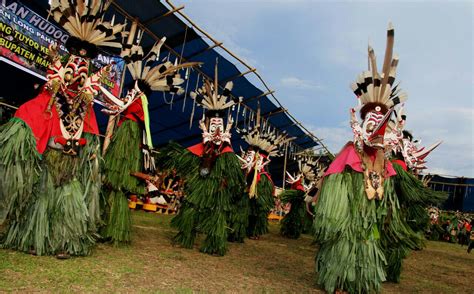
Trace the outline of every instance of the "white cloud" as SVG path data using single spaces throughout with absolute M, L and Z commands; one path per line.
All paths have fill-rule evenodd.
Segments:
M 259 11 L 247 10 L 251 2 L 245 3 L 230 2 L 214 3 L 210 1 L 198 4 L 198 1 L 175 1 L 176 5 L 182 4 L 186 6 L 184 13 L 196 22 L 199 27 L 208 33 L 216 40 L 223 43 L 222 45 L 251 66 L 259 69 L 264 68 L 264 65 L 260 64 L 255 56 L 255 53 L 244 44 L 241 40 L 245 34 L 246 27 L 251 26 L 258 17 Z M 242 67 L 239 62 L 232 57 L 223 50 L 218 47 L 214 49 L 238 67 Z M 198 31 L 199 35 L 211 45 L 214 43 Z
M 309 90 L 320 90 L 324 88 L 321 84 L 317 83 L 307 80 L 298 78 L 293 76 L 288 76 L 290 77 L 285 77 L 280 79 L 280 83 L 285 87 L 290 87 L 294 89 Z
M 272 83 L 283 106 L 315 133 L 333 153 L 338 152 L 343 145 L 353 137 L 348 121 L 348 109 L 356 104 L 348 86 L 361 71 L 367 68 L 367 42 L 374 47 L 379 63 L 383 60 L 385 45 L 385 30 L 389 19 L 393 22 L 396 30 L 395 51 L 402 58 L 396 76 L 409 96 L 406 106 L 408 118 L 407 129 L 413 131 L 414 137 L 422 139 L 422 145 L 426 146 L 443 139 L 443 144 L 431 153 L 427 159 L 429 171 L 443 174 L 474 177 L 474 123 L 473 92 L 472 39 L 465 36 L 472 36 L 472 4 L 468 2 L 441 2 L 393 1 L 354 3 L 315 1 L 303 1 L 296 6 L 292 4 L 292 0 L 262 1 L 241 0 L 237 1 L 207 1 L 175 0 L 186 5 L 186 11 L 203 29 L 207 30 L 227 47 L 256 67 L 266 81 Z M 451 20 L 448 22 L 439 22 L 442 18 Z M 386 11 L 391 11 L 387 19 Z M 255 85 L 260 86 L 258 80 Z
M 343 128 L 342 125 L 346 122 L 342 122 L 338 125 L 341 125 L 341 127 L 316 127 L 313 125 L 307 124 L 303 124 L 315 135 L 319 138 L 322 139 L 322 143 L 334 154 L 338 153 L 341 149 L 347 142 L 352 140 L 353 134 L 349 126 Z

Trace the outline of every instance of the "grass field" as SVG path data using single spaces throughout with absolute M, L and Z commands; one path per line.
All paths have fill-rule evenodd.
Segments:
M 230 244 L 228 254 L 222 258 L 199 253 L 197 248 L 190 250 L 171 246 L 170 239 L 175 233 L 169 226 L 170 216 L 151 214 L 140 212 L 133 212 L 134 224 L 133 245 L 126 247 L 114 247 L 104 244 L 98 244 L 92 255 L 88 257 L 59 260 L 53 257 L 39 257 L 7 250 L 0 250 L 0 291 L 31 292 L 171 292 L 179 293 L 202 292 L 224 292 L 279 293 L 283 292 L 300 293 L 323 293 L 314 283 L 314 258 L 316 247 L 312 245 L 310 236 L 304 236 L 298 240 L 288 240 L 278 235 L 278 223 L 271 224 L 271 233 L 262 237 L 260 241 L 246 240 L 245 244 Z M 384 283 L 382 293 L 474 293 L 472 281 L 474 274 L 474 253 L 466 254 L 466 248 L 455 244 L 436 242 L 429 242 L 425 250 L 412 253 L 405 261 L 401 284 Z

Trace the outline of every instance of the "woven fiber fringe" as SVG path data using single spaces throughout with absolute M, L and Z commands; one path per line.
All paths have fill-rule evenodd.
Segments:
M 78 178 L 82 167 L 81 162 L 79 156 L 71 156 L 64 154 L 61 150 L 47 149 L 44 154 L 44 158 L 42 163 L 42 167 L 48 169 L 49 175 L 52 176 L 53 183 L 55 187 L 65 185 L 69 183 L 74 179 Z
M 426 209 L 428 206 L 433 205 L 437 206 L 446 200 L 448 195 L 444 192 L 433 191 L 431 188 L 425 187 L 421 181 L 413 175 L 405 170 L 398 164 L 393 164 L 397 174 L 394 179 L 394 185 L 402 211 L 410 227 L 416 232 L 422 233 L 429 227 L 429 215 Z
M 381 226 L 382 235 L 381 242 L 387 261 L 386 274 L 387 272 L 387 280 L 393 282 L 399 283 L 403 259 L 408 256 L 411 250 L 419 250 L 425 247 L 424 233 L 428 226 L 429 222 L 429 216 L 426 209 L 428 205 L 435 205 L 447 197 L 444 193 L 435 192 L 428 188 L 423 186 L 422 182 L 412 175 L 401 168 L 398 164 L 393 164 L 397 174 L 393 179 L 393 183 L 394 189 L 389 190 L 395 192 L 386 194 L 384 201 L 388 210 L 382 228 Z
M 100 227 L 104 225 L 104 223 L 101 217 L 101 203 L 105 202 L 101 200 L 101 190 L 102 186 L 101 175 L 101 166 L 103 163 L 100 150 L 100 141 L 98 137 L 88 133 L 83 136 L 88 141 L 81 152 L 80 161 L 81 167 L 79 177 L 81 183 L 83 184 L 85 196 L 85 201 L 88 208 L 89 218 L 89 231 L 93 232 L 97 232 Z
M 0 127 L 0 225 L 6 219 L 17 220 L 24 214 L 26 207 L 34 198 L 33 189 L 35 183 L 39 180 L 41 155 L 36 151 L 36 140 L 30 128 L 21 120 L 14 118 Z
M 305 234 L 307 234 L 314 235 L 313 228 L 313 215 L 309 212 L 314 213 L 314 208 L 313 203 L 312 203 L 307 206 L 306 202 L 305 205 L 305 216 L 303 219 L 303 229 L 302 233 Z M 310 212 L 307 211 L 309 210 Z
M 60 253 L 67 253 L 74 256 L 81 256 L 88 255 L 95 242 L 93 233 L 88 230 L 89 216 L 85 201 L 82 186 L 78 180 L 74 178 L 68 182 L 63 182 L 58 186 L 54 186 L 55 182 L 62 178 L 50 171 L 55 169 L 46 164 L 53 162 L 61 156 L 59 151 L 47 151 L 45 158 L 52 156 L 56 159 L 45 160 L 40 182 L 34 188 L 35 199 L 28 203 L 28 207 L 17 221 L 12 221 L 7 232 L 3 247 L 28 252 L 32 249 L 38 255 L 52 255 Z
M 103 234 L 105 238 L 110 238 L 114 245 L 119 245 L 119 243 L 131 243 L 131 215 L 128 206 L 127 198 L 125 193 L 145 194 L 145 185 L 138 179 L 130 175 L 131 172 L 141 171 L 143 167 L 143 155 L 141 149 L 142 132 L 137 122 L 130 120 L 126 120 L 120 126 L 115 133 L 104 157 L 104 184 L 108 186 L 103 191 L 107 204 L 105 217 L 107 221 Z
M 116 133 L 115 133 L 104 157 L 105 162 L 104 165 L 105 183 L 113 188 L 113 189 L 127 191 L 136 194 L 145 194 L 145 185 L 138 179 L 130 175 L 131 172 L 141 171 L 143 166 L 143 155 L 141 149 L 142 132 L 139 127 L 138 123 L 131 120 L 126 120 L 118 128 Z
M 317 283 L 323 287 L 327 292 L 332 293 L 337 289 L 347 291 L 351 293 L 365 293 L 380 292 L 381 284 L 386 279 L 384 267 L 386 263 L 380 244 L 379 225 L 384 217 L 385 211 L 381 201 L 374 200 L 370 201 L 365 194 L 362 173 L 347 171 L 342 173 L 328 176 L 324 180 L 320 196 L 315 208 L 314 229 L 316 241 L 321 245 L 316 257 L 316 271 L 318 272 Z M 390 180 L 386 179 L 385 184 L 386 189 Z
M 387 281 L 398 283 L 400 282 L 400 277 L 402 269 L 403 259 L 407 257 L 410 251 L 410 250 L 402 246 L 394 246 L 388 250 L 383 250 L 387 260 L 386 272 L 387 276 Z
M 15 218 L 10 220 L 3 242 L 2 247 L 16 250 L 26 252 L 33 250 L 39 255 L 43 255 L 52 254 L 54 250 L 51 247 L 50 236 L 51 232 L 50 227 L 50 211 L 52 199 L 54 196 L 54 187 L 52 178 L 46 169 L 41 175 L 39 182 L 35 186 L 34 195 L 27 204 L 26 209 L 24 209 L 22 214 Z
M 228 241 L 232 242 L 243 243 L 247 235 L 247 230 L 249 218 L 249 203 L 250 199 L 247 193 L 239 193 L 234 196 L 233 202 L 233 207 L 229 214 L 229 227 L 231 228 L 228 237 Z
M 171 143 L 160 152 L 159 164 L 169 169 L 175 168 L 180 175 L 186 180 L 186 198 L 177 216 L 172 220 L 171 224 L 178 229 L 179 233 L 174 237 L 174 242 L 188 248 L 192 248 L 197 233 L 202 233 L 206 236 L 200 247 L 202 253 L 224 255 L 227 250 L 227 246 L 229 215 L 234 206 L 232 204 L 232 197 L 243 190 L 244 180 L 237 157 L 232 153 L 221 154 L 217 159 L 209 175 L 204 177 L 199 174 L 200 159 L 177 144 Z
M 108 215 L 107 224 L 105 230 L 103 234 L 105 238 L 110 238 L 114 245 L 118 245 L 122 243 L 131 243 L 131 214 L 128 205 L 128 201 L 124 193 L 120 190 L 112 190 L 109 195 L 108 201 L 109 201 L 110 212 Z
M 280 234 L 286 237 L 292 239 L 298 239 L 303 231 L 305 223 L 306 215 L 306 209 L 304 200 L 305 194 L 302 190 L 294 190 L 290 189 L 283 192 L 280 197 L 283 204 L 290 203 L 291 207 L 289 213 L 285 215 L 281 222 Z
M 386 181 L 384 197 L 381 204 L 387 209 L 386 213 L 380 227 L 381 235 L 381 246 L 387 260 L 386 272 L 387 276 L 387 280 L 394 282 L 399 281 L 402 265 L 402 261 L 408 254 L 410 250 L 423 247 L 423 242 L 424 238 L 422 233 L 418 233 L 412 230 L 408 224 L 403 211 L 400 206 L 399 201 L 399 196 L 396 192 L 393 186 L 393 179 L 391 179 Z
M 247 237 L 254 237 L 262 235 L 268 233 L 268 216 L 271 210 L 275 205 L 273 197 L 273 192 L 274 188 L 272 183 L 266 175 L 262 175 L 257 185 L 256 196 L 249 201 L 249 221 L 247 229 Z
M 95 242 L 93 234 L 88 230 L 89 220 L 88 208 L 85 201 L 84 192 L 80 183 L 77 179 L 74 179 L 66 184 L 57 188 L 53 198 L 50 203 L 50 216 L 51 222 L 50 227 L 51 231 L 50 236 L 52 249 L 50 253 L 54 254 L 63 253 L 67 253 L 74 256 L 84 256 L 89 254 Z

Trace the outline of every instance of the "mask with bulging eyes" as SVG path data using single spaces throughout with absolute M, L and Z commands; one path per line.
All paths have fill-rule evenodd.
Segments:
M 353 131 L 354 135 L 354 141 L 356 148 L 360 151 L 366 146 L 372 147 L 378 149 L 384 148 L 384 136 L 386 123 L 392 112 L 390 109 L 385 115 L 382 111 L 381 106 L 376 106 L 373 110 L 369 111 L 365 114 L 364 119 L 361 125 L 358 121 L 355 115 L 355 110 L 351 108 L 351 127 Z
M 80 89 L 84 84 L 88 76 L 89 72 L 89 60 L 79 56 L 71 55 L 65 67 L 64 80 L 68 87 L 74 87 Z
M 127 103 L 133 100 L 137 97 L 140 92 L 134 89 L 132 89 L 128 91 L 126 95 L 123 99 L 124 104 L 129 104 Z
M 364 120 L 362 124 L 362 138 L 364 142 L 367 146 L 378 148 L 383 148 L 383 137 L 380 138 L 376 136 L 374 136 L 374 132 L 379 126 L 382 122 L 384 118 L 384 114 L 380 113 L 380 108 L 378 105 L 375 110 L 367 113 Z
M 212 137 L 212 142 L 216 145 L 221 145 L 223 141 L 222 140 L 222 134 L 224 134 L 224 123 L 223 118 L 214 117 L 210 119 L 209 128 L 209 133 Z
M 249 150 L 242 155 L 244 161 L 242 161 L 241 168 L 245 170 L 247 174 L 248 173 L 249 173 L 253 167 L 256 153 L 252 150 Z

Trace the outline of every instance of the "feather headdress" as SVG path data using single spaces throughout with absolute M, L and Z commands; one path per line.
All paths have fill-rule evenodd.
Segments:
M 208 112 L 213 114 L 222 112 L 224 110 L 242 101 L 242 97 L 234 97 L 230 94 L 233 87 L 233 82 L 230 81 L 226 83 L 224 89 L 220 95 L 219 93 L 217 61 L 216 63 L 215 68 L 215 72 L 214 83 L 210 82 L 208 79 L 204 79 L 202 87 L 190 93 L 191 98 L 193 99 L 204 108 L 208 109 Z
M 310 181 L 314 181 L 316 179 L 318 171 L 321 169 L 319 163 L 319 159 L 318 159 L 313 156 L 305 156 L 298 160 L 298 164 L 300 173 L 304 176 L 304 178 Z
M 395 81 L 396 71 L 399 60 L 398 56 L 393 54 L 394 38 L 394 28 L 390 22 L 387 32 L 387 41 L 384 61 L 381 74 L 378 72 L 375 53 L 373 49 L 369 44 L 368 48 L 369 70 L 363 72 L 358 76 L 357 81 L 350 86 L 359 99 L 362 108 L 361 110 L 361 114 L 364 118 L 366 111 L 376 105 L 381 106 L 385 106 L 385 112 L 397 104 L 402 103 L 407 100 L 407 94 L 400 90 L 399 84 L 394 85 Z
M 244 140 L 250 145 L 267 154 L 268 157 L 281 156 L 280 151 L 281 147 L 288 142 L 296 138 L 289 138 L 286 133 L 277 134 L 275 130 L 271 131 L 260 131 L 260 108 L 258 108 L 256 118 L 256 122 L 253 128 L 239 130 L 239 133 L 241 133 Z
M 165 36 L 160 41 L 156 42 L 147 55 L 145 57 L 142 47 L 138 45 L 134 45 L 129 49 L 123 50 L 121 56 L 127 64 L 127 67 L 134 81 L 138 81 L 138 86 L 147 96 L 152 91 L 168 91 L 174 93 L 181 94 L 185 91 L 179 86 L 185 81 L 178 72 L 181 69 L 196 66 L 200 64 L 199 62 L 192 62 L 180 64 L 173 63 L 167 60 L 160 64 L 153 66 L 160 54 L 160 51 L 162 46 L 166 40 Z
M 314 156 L 310 154 L 303 153 L 303 154 L 298 156 L 298 166 L 299 170 L 296 175 L 292 175 L 287 171 L 287 179 L 286 181 L 294 187 L 300 185 L 300 189 L 304 189 L 305 192 L 307 192 L 314 186 L 318 179 L 320 179 L 322 175 L 322 169 L 319 163 L 319 159 Z
M 81 48 L 88 49 L 88 55 L 92 55 L 93 53 L 97 53 L 95 46 L 99 46 L 121 48 L 123 44 L 114 41 L 123 30 L 126 24 L 114 24 L 115 16 L 109 21 L 104 21 L 104 15 L 112 1 L 108 0 L 51 0 L 50 8 L 50 12 L 56 22 L 66 30 L 71 35 L 66 45 L 68 49 Z

